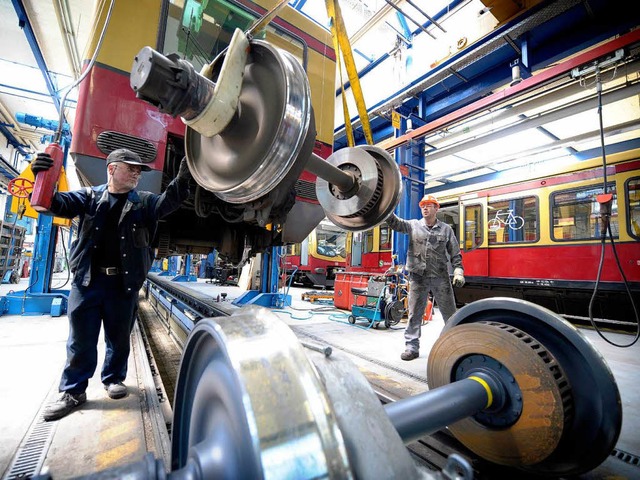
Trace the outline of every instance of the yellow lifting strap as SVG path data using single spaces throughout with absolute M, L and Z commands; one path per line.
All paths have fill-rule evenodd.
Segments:
M 340 80 L 341 96 L 343 111 L 343 116 L 345 120 L 345 131 L 349 148 L 355 146 L 355 144 L 352 125 L 351 126 L 349 111 L 346 99 L 346 95 L 344 87 L 344 83 L 342 71 L 342 63 L 339 54 L 340 50 L 338 40 L 333 27 L 334 23 L 332 18 L 331 22 L 333 43 L 336 56 Z
M 339 67 L 341 86 L 344 85 L 340 63 L 340 52 L 341 52 L 361 122 L 367 144 L 373 145 L 373 140 L 368 116 L 351 48 L 342 16 L 338 0 L 325 0 L 326 4 L 327 12 L 331 22 L 331 30 L 337 62 Z M 353 131 L 350 122 L 350 118 L 344 93 L 344 87 L 342 87 L 342 98 L 345 121 L 345 128 L 349 146 L 354 146 Z

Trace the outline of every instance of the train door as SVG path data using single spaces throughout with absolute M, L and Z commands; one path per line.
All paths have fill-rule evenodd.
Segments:
M 463 265 L 465 272 L 465 276 L 472 277 L 477 276 L 486 277 L 489 271 L 488 260 L 488 254 L 486 234 L 487 228 L 487 203 L 486 198 L 477 198 L 469 201 L 462 201 L 460 205 L 461 231 L 459 240 L 463 257 Z
M 460 228 L 460 212 L 458 203 L 450 203 L 446 204 L 442 204 L 439 209 L 437 213 L 437 219 L 449 225 L 452 229 L 455 235 L 459 242 L 461 237 Z M 453 269 L 449 262 L 449 274 L 453 274 Z
M 301 243 L 300 260 L 300 266 L 308 266 L 309 264 L 309 236 Z
M 361 232 L 356 232 L 351 235 L 351 259 L 350 266 L 355 267 L 362 267 L 362 255 L 363 243 L 362 239 L 363 233 Z

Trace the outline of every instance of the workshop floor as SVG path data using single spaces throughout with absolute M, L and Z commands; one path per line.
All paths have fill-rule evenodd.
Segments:
M 57 397 L 57 386 L 65 358 L 65 346 L 68 329 L 67 317 L 0 315 L 0 403 L 0 479 L 16 478 L 8 476 L 21 443 L 33 436 L 37 417 L 46 403 Z M 123 400 L 112 400 L 106 397 L 97 373 L 91 381 L 88 391 L 88 402 L 71 415 L 57 422 L 49 422 L 50 430 L 42 434 L 50 440 L 42 462 L 56 480 L 87 474 L 140 459 L 146 453 L 148 439 L 144 438 L 140 408 L 140 370 L 132 357 L 127 382 L 131 394 Z M 349 325 L 347 318 L 348 312 L 335 310 L 329 302 L 310 302 L 301 299 L 307 289 L 291 288 L 292 307 L 272 310 L 288 325 L 301 340 L 319 344 L 325 342 L 349 355 L 365 374 L 385 377 L 390 395 L 419 393 L 428 389 L 425 378 L 428 355 L 444 324 L 436 308 L 433 320 L 422 327 L 420 358 L 409 362 L 401 361 L 400 356 L 404 349 L 403 322 L 387 330 L 381 323 L 380 328 L 371 328 L 365 319 Z M 640 467 L 637 463 L 640 452 L 640 387 L 636 379 L 640 365 L 640 343 L 630 348 L 617 348 L 606 343 L 593 331 L 581 330 L 606 359 L 618 383 L 622 400 L 623 424 L 617 450 L 631 454 L 627 464 L 616 477 L 622 479 L 640 478 Z M 237 287 L 212 285 L 201 280 L 187 286 L 215 298 L 222 293 L 227 293 L 225 301 L 230 302 L 242 293 Z M 0 296 L 12 291 L 26 290 L 28 280 L 24 278 L 19 285 L 0 285 Z M 624 344 L 631 339 L 627 336 L 609 334 L 614 341 Z

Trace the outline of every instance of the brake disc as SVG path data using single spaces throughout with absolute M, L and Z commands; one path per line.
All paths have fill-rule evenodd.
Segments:
M 464 368 L 465 359 L 469 358 L 474 365 L 483 357 L 505 367 L 511 374 L 522 392 L 522 418 L 514 423 L 505 415 L 505 425 L 487 423 L 486 418 L 477 417 L 457 423 L 453 430 L 470 442 L 470 447 L 485 451 L 489 458 L 539 474 L 554 475 L 575 475 L 592 470 L 603 462 L 614 448 L 621 430 L 622 412 L 620 396 L 615 379 L 604 359 L 588 340 L 572 325 L 553 312 L 532 303 L 517 299 L 496 297 L 476 301 L 460 309 L 446 322 L 441 338 L 452 336 L 460 338 L 456 342 L 430 352 L 427 374 L 430 386 L 455 381 L 457 368 Z M 504 429 L 517 431 L 518 438 L 514 439 L 501 433 Z M 453 333 L 461 327 L 474 329 L 466 334 Z M 536 414 L 547 419 L 547 425 L 537 424 Z M 515 445 L 525 448 L 526 454 L 515 452 Z M 499 334 L 491 324 L 503 325 Z M 537 380 L 526 372 L 536 373 L 542 380 Z M 525 436 L 529 425 L 533 428 L 530 437 Z M 475 433 L 480 436 L 475 439 L 469 438 Z M 550 450 L 547 441 L 556 446 Z M 536 405 L 547 405 L 546 410 Z

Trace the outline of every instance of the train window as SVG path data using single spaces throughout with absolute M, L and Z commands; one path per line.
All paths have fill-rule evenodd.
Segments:
M 465 220 L 464 225 L 464 250 L 472 250 L 479 247 L 483 243 L 482 214 L 482 205 L 470 205 L 464 207 L 464 216 Z
M 317 249 L 319 254 L 330 257 L 345 257 L 346 232 L 331 224 L 322 223 L 316 228 L 317 242 Z
M 603 193 L 603 186 L 589 186 L 579 189 L 567 190 L 554 193 L 551 198 L 552 217 L 553 221 L 552 230 L 552 239 L 559 241 L 595 239 L 600 239 L 600 206 L 596 199 L 597 195 Z M 617 237 L 619 232 L 617 199 L 615 184 L 611 183 L 608 187 L 608 192 L 613 194 L 613 200 L 610 224 L 613 235 Z
M 385 226 L 380 226 L 380 241 L 379 250 L 382 251 L 387 250 L 391 250 L 391 239 L 392 237 L 391 230 L 388 226 L 384 225 Z
M 296 244 L 289 244 L 285 246 L 285 254 L 291 256 L 291 255 L 295 256 L 300 254 L 300 244 L 298 243 Z
M 636 177 L 628 180 L 625 187 L 627 199 L 627 203 L 629 207 L 628 224 L 628 229 L 631 236 L 640 239 L 640 178 Z
M 499 244 L 521 242 L 535 242 L 539 239 L 538 228 L 538 204 L 537 197 L 533 196 L 528 197 L 490 202 L 488 205 L 488 240 L 489 244 Z
M 459 208 L 457 204 L 455 205 L 451 205 L 441 206 L 437 213 L 437 218 L 450 226 L 453 230 L 455 234 L 456 238 L 460 238 L 459 221 Z
M 362 242 L 363 248 L 363 254 L 370 253 L 374 251 L 374 229 L 363 232 Z
M 221 53 L 229 44 L 236 27 L 245 32 L 257 18 L 255 14 L 232 2 L 222 1 L 197 2 L 193 0 L 170 0 L 169 5 L 164 37 L 160 48 L 164 54 L 179 53 L 183 59 L 189 61 L 194 67 L 198 71 Z M 258 33 L 256 37 L 266 40 L 278 47 L 285 49 L 295 55 L 304 66 L 305 64 L 305 44 L 300 40 L 271 24 L 263 31 Z

